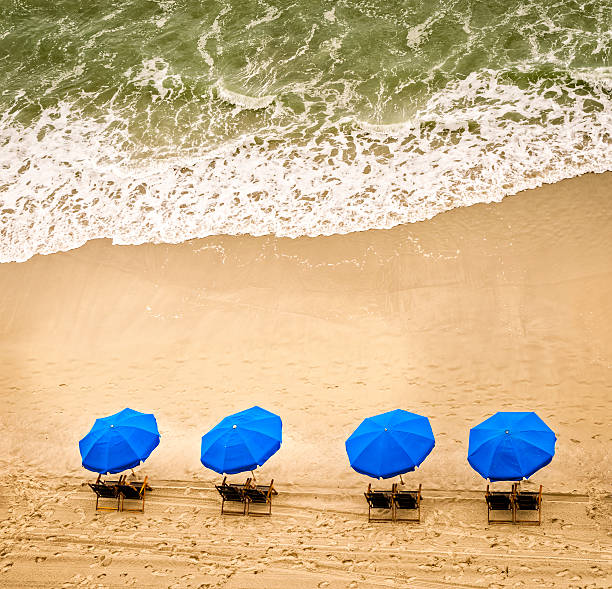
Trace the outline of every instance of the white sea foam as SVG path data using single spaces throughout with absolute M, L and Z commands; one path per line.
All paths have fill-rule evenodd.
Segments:
M 210 39 L 219 41 L 220 29 L 220 22 L 231 10 L 231 5 L 226 3 L 222 8 L 218 15 L 215 18 L 210 28 L 203 34 L 200 37 L 197 44 L 198 50 L 206 63 L 210 69 L 214 69 L 214 60 L 207 47 Z
M 601 172 L 612 169 L 612 104 L 609 85 L 604 76 L 587 94 L 580 88 L 548 85 L 543 93 L 537 85 L 525 91 L 494 71 L 480 71 L 439 91 L 404 125 L 386 125 L 341 121 L 324 125 L 312 135 L 295 133 L 269 118 L 269 128 L 186 151 L 165 149 L 142 158 L 119 112 L 109 111 L 105 117 L 94 116 L 66 101 L 47 109 L 28 128 L 20 124 L 14 108 L 0 114 L 0 261 L 24 261 L 36 253 L 47 253 L 74 248 L 93 238 L 110 237 L 115 243 L 174 242 L 215 234 L 275 234 L 280 236 L 325 235 L 377 228 L 423 220 L 454 207 L 501 200 L 505 195 L 586 172 Z M 130 74 L 129 81 L 155 88 L 163 97 L 170 72 L 158 61 Z M 307 110 L 294 123 L 293 131 L 313 126 Z M 249 98 L 263 105 L 272 103 L 273 97 Z
M 574 77 L 596 84 L 601 85 L 608 88 L 612 88 L 612 67 L 603 66 L 596 68 L 576 68 L 571 71 L 576 76 Z
M 332 22 L 332 23 L 336 21 L 335 9 L 336 7 L 335 6 L 331 8 L 331 10 L 323 12 L 323 16 L 327 21 Z
M 169 70 L 170 66 L 164 59 L 157 57 L 143 61 L 142 66 L 137 70 L 131 68 L 126 71 L 124 75 L 129 79 L 129 82 L 139 87 L 153 87 L 157 92 L 153 99 L 164 99 L 171 96 L 176 91 L 182 91 L 183 85 L 180 75 L 175 74 L 171 74 Z
M 429 22 L 425 22 L 411 28 L 406 32 L 406 45 L 414 50 L 418 48 L 429 36 Z
M 269 106 L 275 101 L 276 97 L 275 95 L 251 96 L 233 91 L 226 88 L 223 81 L 219 80 L 214 87 L 219 98 L 235 106 L 246 109 L 253 110 L 263 109 Z
M 355 123 L 359 128 L 367 132 L 374 134 L 392 135 L 397 134 L 404 134 L 418 128 L 418 122 L 408 121 L 397 123 L 379 124 L 366 121 L 356 120 Z
M 253 20 L 246 25 L 246 29 L 250 29 L 256 27 L 261 24 L 271 22 L 275 20 L 280 16 L 281 12 L 278 8 L 271 6 L 266 6 L 266 13 L 261 18 Z

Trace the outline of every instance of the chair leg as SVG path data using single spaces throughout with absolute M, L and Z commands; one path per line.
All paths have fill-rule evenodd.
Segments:
M 272 504 L 271 500 L 265 502 L 267 506 L 267 511 L 263 510 L 257 510 L 251 513 L 250 508 L 252 501 L 246 499 L 245 504 L 245 516 L 251 515 L 254 517 L 260 517 L 271 516 Z
M 133 512 L 144 513 L 145 499 L 143 495 L 142 499 L 138 499 L 138 501 L 142 501 L 142 506 L 139 508 L 124 508 L 124 500 L 125 498 L 121 493 L 118 501 L 118 505 L 117 509 L 122 512 L 126 511 L 129 512 Z
M 221 515 L 241 515 L 239 511 L 235 510 L 225 511 L 225 507 L 226 499 L 222 497 L 221 508 Z M 248 506 L 246 501 L 239 502 L 243 505 L 242 515 L 248 515 Z M 237 503 L 238 501 L 226 501 L 229 503 Z
M 512 515 L 511 519 L 491 519 L 490 515 L 492 510 L 490 508 L 487 504 L 487 519 L 489 525 L 504 524 L 512 524 L 517 523 L 515 514 L 515 510 L 514 506 L 511 510 L 511 515 Z
M 538 525 L 541 525 L 542 515 L 542 503 L 540 503 L 538 511 L 539 518 L 538 519 Z
M 102 506 L 99 505 L 99 501 L 100 497 L 96 495 L 96 501 L 95 510 L 98 511 L 100 510 L 105 511 L 119 511 L 119 497 L 118 500 L 117 504 L 115 507 L 111 507 L 107 506 L 106 505 Z
M 536 520 L 520 520 L 517 518 L 516 524 L 518 525 L 529 526 L 541 526 L 542 516 L 541 512 L 541 508 L 537 510 L 538 512 L 538 519 Z
M 395 521 L 397 522 L 420 523 L 420 508 L 415 508 L 416 512 L 416 513 L 415 517 L 400 517 L 396 515 L 396 517 Z

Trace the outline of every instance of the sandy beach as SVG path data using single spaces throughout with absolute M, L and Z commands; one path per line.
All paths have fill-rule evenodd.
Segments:
M 503 202 L 455 209 L 423 222 L 384 230 L 316 238 L 214 237 L 173 245 L 114 246 L 107 240 L 91 241 L 79 249 L 0 266 L 0 383 L 4 408 L 0 413 L 0 585 L 7 587 L 323 587 L 609 587 L 612 576 L 611 423 L 612 366 L 612 173 L 578 177 L 506 198 Z M 498 410 L 535 410 L 557 434 L 557 451 L 552 463 L 531 479 L 545 487 L 542 528 L 487 526 L 483 481 L 466 461 L 469 429 Z M 363 491 L 370 480 L 350 470 L 343 442 L 364 417 L 399 407 L 430 417 L 437 445 L 419 470 L 405 477 L 408 486 L 424 485 L 423 520 L 420 525 L 368 524 Z M 199 463 L 200 437 L 227 414 L 258 404 L 283 418 L 283 446 L 257 474 L 264 481 L 274 478 L 279 494 L 271 519 L 222 518 L 213 484 L 222 478 Z M 94 513 L 94 495 L 83 483 L 96 477 L 81 467 L 78 443 L 97 418 L 127 407 L 156 414 L 162 443 L 139 470 L 154 485 L 144 514 Z

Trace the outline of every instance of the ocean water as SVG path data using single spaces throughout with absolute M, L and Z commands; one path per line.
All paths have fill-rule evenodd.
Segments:
M 0 261 L 23 261 L 34 255 L 75 248 L 92 238 L 109 237 L 116 243 L 173 242 L 215 234 L 324 235 L 379 228 L 423 220 L 454 207 L 499 200 L 516 191 L 587 172 L 612 170 L 612 0 L 311 0 L 307 2 L 238 0 L 1 0 L 0 11 Z

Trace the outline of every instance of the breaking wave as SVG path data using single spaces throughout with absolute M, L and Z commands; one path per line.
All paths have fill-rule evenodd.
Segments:
M 329 9 L 325 2 L 308 3 L 297 12 L 290 6 L 257 6 L 225 0 L 219 9 L 130 0 L 83 26 L 83 14 L 47 7 L 29 15 L 29 32 L 41 42 L 23 44 L 24 8 L 10 8 L 0 24 L 0 49 L 9 57 L 0 64 L 0 257 L 0 261 L 24 261 L 34 255 L 76 248 L 92 238 L 110 237 L 115 243 L 174 242 L 217 234 L 313 236 L 389 227 L 424 220 L 451 208 L 501 200 L 506 195 L 587 172 L 612 170 L 612 95 L 611 38 L 598 3 L 590 0 L 579 10 L 563 3 L 510 3 L 501 14 L 491 15 L 491 3 L 471 1 L 467 11 L 451 2 L 438 10 L 418 3 L 415 10 L 358 2 Z
M 256 97 L 243 94 L 231 91 L 224 86 L 222 81 L 218 81 L 215 85 L 216 92 L 218 97 L 232 105 L 251 110 L 256 110 L 263 109 L 269 106 L 275 101 L 276 97 L 275 95 L 271 95 Z

